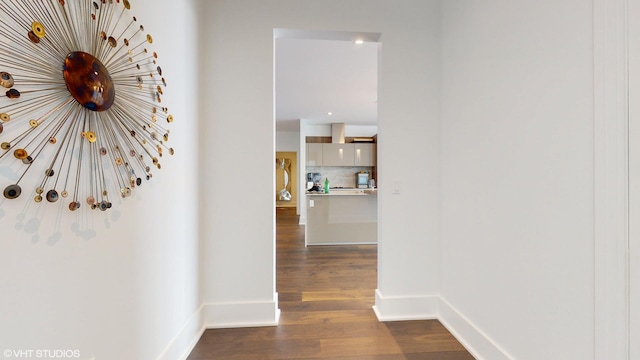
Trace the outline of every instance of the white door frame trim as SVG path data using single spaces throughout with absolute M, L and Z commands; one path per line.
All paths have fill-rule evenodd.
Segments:
M 629 359 L 629 230 L 629 200 L 628 106 L 628 0 L 594 0 L 594 180 L 594 238 L 595 284 L 594 319 L 595 323 L 594 344 L 595 359 Z
M 628 255 L 629 273 L 628 283 L 629 329 L 629 359 L 640 359 L 640 343 L 630 339 L 637 339 L 640 334 L 640 199 L 640 107 L 637 102 L 640 97 L 640 24 L 637 19 L 640 12 L 640 0 L 628 0 L 628 36 L 627 40 L 628 50 L 628 74 L 629 136 L 629 250 Z

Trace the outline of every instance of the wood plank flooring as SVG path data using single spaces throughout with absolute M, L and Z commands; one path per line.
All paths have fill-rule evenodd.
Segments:
M 374 359 L 379 360 L 470 360 L 474 359 L 450 333 L 436 320 L 379 323 L 372 309 L 377 279 L 377 249 L 375 245 L 357 246 L 336 246 L 304 247 L 304 227 L 299 225 L 294 208 L 277 208 L 277 290 L 279 294 L 279 306 L 282 312 L 279 327 L 271 327 L 207 330 L 187 360 L 232 359 L 252 360 L 265 359 L 333 359 L 356 360 Z

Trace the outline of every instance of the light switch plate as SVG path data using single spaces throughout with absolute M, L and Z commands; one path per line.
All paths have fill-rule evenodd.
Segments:
M 400 194 L 401 192 L 401 183 L 399 179 L 393 179 L 392 182 L 392 194 Z

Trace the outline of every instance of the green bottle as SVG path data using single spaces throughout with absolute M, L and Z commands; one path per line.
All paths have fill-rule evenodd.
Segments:
M 324 193 L 327 194 L 329 193 L 329 182 L 328 178 L 325 178 L 324 185 Z

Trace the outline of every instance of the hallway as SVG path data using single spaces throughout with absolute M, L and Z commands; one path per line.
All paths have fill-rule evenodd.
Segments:
M 207 330 L 190 356 L 188 360 L 223 359 L 342 359 L 359 360 L 368 359 L 389 360 L 412 359 L 437 360 L 468 360 L 473 358 L 438 321 L 411 321 L 382 323 L 378 321 L 372 309 L 376 284 L 377 246 L 334 246 L 304 247 L 304 226 L 300 226 L 294 208 L 277 208 L 277 290 L 279 294 L 279 306 L 282 312 L 279 327 L 225 329 Z

